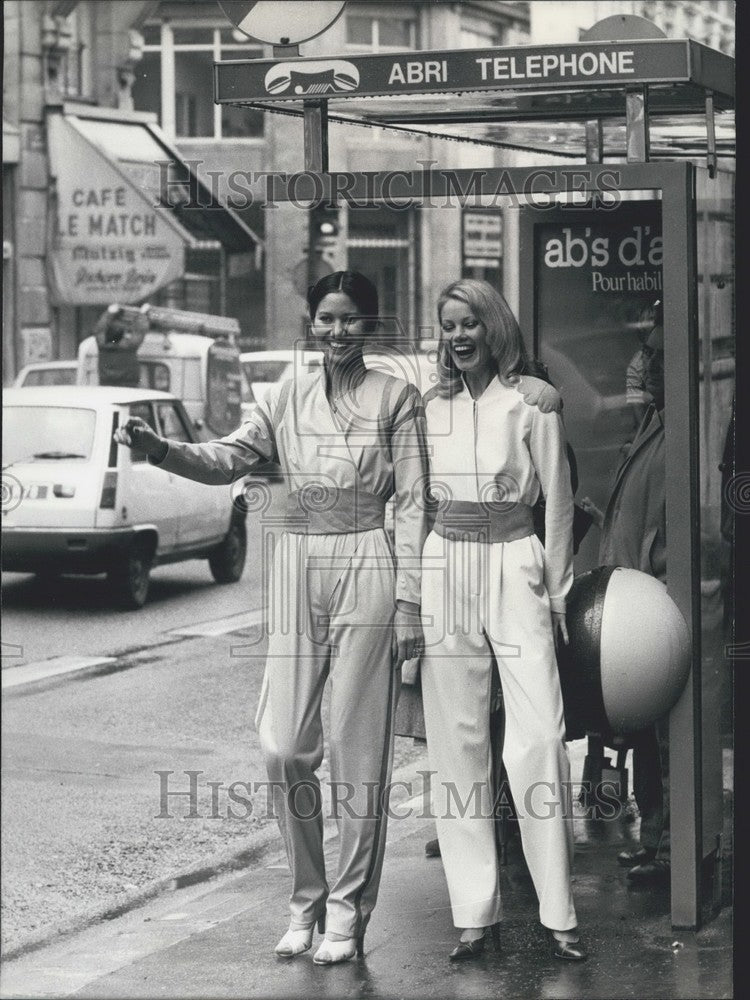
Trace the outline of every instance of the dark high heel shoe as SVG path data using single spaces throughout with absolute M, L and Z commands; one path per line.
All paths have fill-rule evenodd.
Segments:
M 473 940 L 465 942 L 460 940 L 458 944 L 449 955 L 449 961 L 456 961 L 475 959 L 482 955 L 485 947 L 487 929 L 490 930 L 495 948 L 499 950 L 500 944 L 500 926 L 497 922 L 484 930 L 482 936 Z
M 561 941 L 555 937 L 554 933 L 550 931 L 551 947 L 552 956 L 559 959 L 570 961 L 584 961 L 588 958 L 588 954 L 581 941 L 571 942 Z

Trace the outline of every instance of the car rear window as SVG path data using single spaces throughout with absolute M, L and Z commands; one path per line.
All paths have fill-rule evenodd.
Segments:
M 74 461 L 89 460 L 92 452 L 96 422 L 96 411 L 77 407 L 35 406 L 10 406 L 3 408 L 2 449 L 4 467 L 15 462 L 28 461 L 67 460 Z
M 248 361 L 243 363 L 243 368 L 246 379 L 250 383 L 271 383 L 276 382 L 283 378 L 292 367 L 291 362 L 284 360 L 260 360 L 256 361 Z
M 76 369 L 72 368 L 70 369 L 39 369 L 28 372 L 23 381 L 23 387 L 30 387 L 71 385 L 76 383 Z
M 141 388 L 146 388 L 169 392 L 171 387 L 171 377 L 169 367 L 165 364 L 157 362 L 153 362 L 139 361 L 139 384 Z

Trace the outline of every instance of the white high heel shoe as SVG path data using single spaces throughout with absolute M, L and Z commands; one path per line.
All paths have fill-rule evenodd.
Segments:
M 361 958 L 364 954 L 364 930 L 358 936 L 341 940 L 330 940 L 326 937 L 313 957 L 313 963 L 321 965 L 330 965 L 340 963 L 348 960 L 356 955 Z
M 318 932 L 323 933 L 325 928 L 325 917 L 321 916 L 312 924 L 303 928 L 289 928 L 273 950 L 279 957 L 291 958 L 306 952 L 311 948 L 313 932 L 317 923 Z

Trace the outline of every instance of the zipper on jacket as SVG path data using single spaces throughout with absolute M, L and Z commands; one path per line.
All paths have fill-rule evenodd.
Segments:
M 475 483 L 477 502 L 480 498 L 477 452 L 478 420 L 478 416 L 477 401 L 473 399 L 473 448 L 475 471 Z

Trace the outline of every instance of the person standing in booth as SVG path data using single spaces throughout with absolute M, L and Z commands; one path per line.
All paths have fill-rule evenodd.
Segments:
M 331 965 L 363 953 L 364 932 L 376 902 L 385 846 L 388 791 L 393 751 L 392 719 L 400 683 L 400 663 L 421 653 L 420 556 L 427 529 L 426 505 L 414 485 L 426 481 L 427 467 L 423 406 L 418 390 L 404 381 L 365 367 L 362 347 L 378 326 L 378 298 L 374 284 L 358 272 L 340 271 L 322 277 L 307 293 L 313 333 L 324 353 L 324 366 L 272 387 L 251 419 L 227 437 L 201 445 L 160 439 L 144 422 L 132 418 L 115 435 L 119 443 L 144 450 L 159 468 L 200 482 L 219 485 L 236 482 L 264 462 L 279 461 L 288 484 L 285 525 L 274 551 L 269 602 L 272 611 L 288 617 L 287 627 L 270 629 L 266 667 L 256 721 L 270 781 L 282 792 L 275 803 L 292 877 L 289 927 L 274 951 L 287 959 L 310 950 L 315 924 L 326 936 L 314 957 L 315 964 Z M 332 781 L 353 793 L 338 818 L 340 835 L 339 869 L 329 890 L 325 872 L 320 787 L 316 773 L 324 754 L 321 705 L 327 678 L 331 683 L 329 746 Z M 395 557 L 384 529 L 384 505 L 395 497 Z
M 573 493 L 562 422 L 558 412 L 544 412 L 524 398 L 536 381 L 525 373 L 529 364 L 518 324 L 504 297 L 487 282 L 467 279 L 448 285 L 437 302 L 441 334 L 438 386 L 425 395 L 432 495 L 437 507 L 436 521 L 423 549 L 422 602 L 425 642 L 421 678 L 428 752 L 435 772 L 433 795 L 439 843 L 459 942 L 449 956 L 452 961 L 476 958 L 483 951 L 487 927 L 496 938 L 502 913 L 493 817 L 489 707 L 494 652 L 503 694 L 506 721 L 503 762 L 517 809 L 523 850 L 538 897 L 540 921 L 549 931 L 553 956 L 579 962 L 588 956 L 579 936 L 571 886 L 573 846 L 570 774 L 555 646 L 566 641 L 565 600 L 573 579 Z M 543 491 L 545 502 L 545 547 L 535 535 L 532 509 Z M 449 803 L 453 794 L 471 807 L 456 815 Z
M 642 388 L 650 402 L 634 439 L 616 475 L 615 485 L 604 513 L 586 497 L 581 503 L 602 529 L 599 556 L 600 564 L 620 566 L 640 570 L 666 583 L 666 507 L 664 401 L 664 334 L 660 309 L 654 314 L 656 322 L 643 348 L 644 361 Z M 669 794 L 669 756 L 668 717 L 663 717 L 653 726 L 629 738 L 633 748 L 633 789 L 640 816 L 640 845 L 634 849 L 626 849 L 618 855 L 618 863 L 629 869 L 626 877 L 633 885 L 668 885 L 670 878 Z

